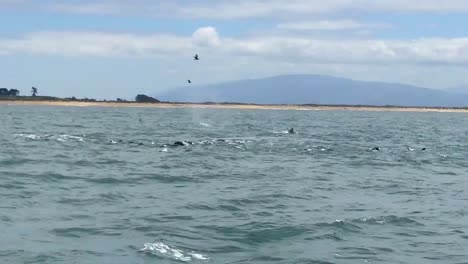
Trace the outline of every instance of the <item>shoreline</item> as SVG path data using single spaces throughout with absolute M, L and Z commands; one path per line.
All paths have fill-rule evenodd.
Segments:
M 50 106 L 83 107 L 128 107 L 159 108 L 183 108 L 206 109 L 240 109 L 263 110 L 291 110 L 342 111 L 369 111 L 380 112 L 384 111 L 393 112 L 436 112 L 459 113 L 468 113 L 468 108 L 431 107 L 411 107 L 389 106 L 350 106 L 320 105 L 277 105 L 273 104 L 269 105 L 251 104 L 221 103 L 147 103 L 125 102 L 81 102 L 59 101 L 37 101 L 5 100 L 0 100 L 0 105 L 27 105 Z

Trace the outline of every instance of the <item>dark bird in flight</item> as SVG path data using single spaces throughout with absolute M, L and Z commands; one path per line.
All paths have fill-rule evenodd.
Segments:
M 199 55 L 197 54 L 194 55 L 194 60 L 199 60 Z
M 190 79 L 186 81 L 189 83 L 190 85 L 192 83 Z

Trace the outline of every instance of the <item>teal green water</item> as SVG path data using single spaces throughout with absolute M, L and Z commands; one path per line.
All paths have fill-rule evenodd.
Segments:
M 346 263 L 468 263 L 468 147 L 468 115 L 451 113 L 422 113 L 303 111 L 160 109 L 142 108 L 92 108 L 17 106 L 0 105 L 0 263 Z M 187 141 L 184 146 L 172 146 L 175 141 Z M 293 126 L 297 134 L 284 133 Z

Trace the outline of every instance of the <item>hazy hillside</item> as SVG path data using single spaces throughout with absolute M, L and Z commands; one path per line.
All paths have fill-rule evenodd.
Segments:
M 164 101 L 208 102 L 234 102 L 268 104 L 338 104 L 361 105 L 390 105 L 413 106 L 468 106 L 468 95 L 461 95 L 439 90 L 434 90 L 408 85 L 392 83 L 368 82 L 318 75 L 285 75 L 268 78 L 249 80 L 244 80 L 208 85 L 204 86 L 190 85 L 172 90 L 155 96 Z
M 462 94 L 468 94 L 468 86 L 459 86 L 455 87 L 452 87 L 447 89 L 446 91 L 448 92 Z

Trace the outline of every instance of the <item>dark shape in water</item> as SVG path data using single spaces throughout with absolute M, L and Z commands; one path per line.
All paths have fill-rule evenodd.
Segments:
M 190 85 L 192 83 L 190 79 L 186 81 L 189 83 Z
M 194 143 L 190 141 L 177 141 L 173 143 L 172 146 L 186 146 L 191 145 Z
M 292 128 L 288 130 L 288 133 L 291 134 L 296 134 L 296 131 Z
M 374 147 L 370 150 L 375 151 L 379 151 L 382 149 L 379 147 Z
M 178 141 L 177 141 L 173 143 L 173 146 L 185 146 L 184 142 Z
M 428 148 L 424 147 L 420 150 L 423 151 L 428 150 L 426 149 Z
M 194 60 L 199 60 L 199 55 L 197 54 L 194 55 Z

